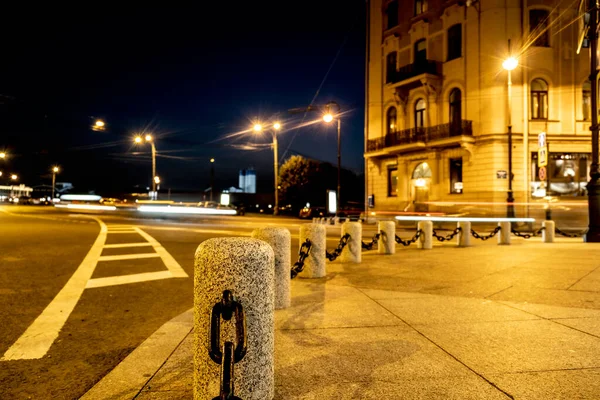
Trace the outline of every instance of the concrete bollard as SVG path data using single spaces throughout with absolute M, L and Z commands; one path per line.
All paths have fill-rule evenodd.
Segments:
M 299 239 L 300 247 L 308 238 L 311 242 L 312 246 L 308 256 L 305 261 L 303 272 L 299 274 L 299 277 L 308 278 L 320 278 L 326 276 L 326 260 L 325 256 L 326 250 L 326 226 L 318 224 L 301 224 Z
M 511 222 L 499 222 L 498 225 L 501 229 L 499 233 L 498 234 L 498 244 L 501 245 L 510 245 L 511 239 Z
M 395 238 L 395 221 L 380 221 L 378 224 L 378 228 L 380 235 L 378 243 L 378 254 L 395 254 L 396 243 Z
M 224 290 L 230 290 L 243 308 L 245 313 L 247 340 L 247 353 L 234 367 L 235 395 L 246 400 L 274 399 L 274 254 L 271 246 L 260 240 L 249 238 L 215 238 L 204 241 L 198 248 L 195 255 L 194 288 L 194 400 L 209 400 L 219 396 L 221 377 L 221 366 L 212 360 L 209 355 L 210 343 L 211 312 L 215 304 L 221 301 Z M 235 329 L 236 317 L 232 317 L 230 321 L 225 321 L 221 317 L 221 347 L 228 340 L 237 344 Z
M 551 220 L 546 220 L 542 222 L 542 226 L 544 229 L 542 232 L 542 241 L 545 243 L 552 243 L 554 242 L 555 232 L 555 222 Z
M 432 221 L 418 221 L 418 228 L 422 231 L 419 239 L 417 242 L 417 247 L 420 249 L 432 249 L 433 239 L 432 241 L 433 235 L 433 225 Z
M 274 252 L 274 273 L 275 279 L 274 283 L 275 297 L 275 309 L 282 309 L 287 308 L 291 305 L 290 285 L 291 279 L 290 272 L 291 268 L 290 264 L 291 254 L 291 236 L 289 230 L 285 228 L 268 227 L 256 229 L 252 232 L 252 237 L 267 242 L 272 248 Z
M 458 237 L 458 241 L 457 243 L 459 247 L 466 247 L 470 246 L 471 228 L 471 222 L 469 221 L 462 221 L 457 223 L 457 227 L 461 229 L 457 236 Z
M 349 234 L 350 238 L 346 246 L 343 250 L 340 256 L 341 262 L 360 263 L 362 259 L 362 224 L 359 222 L 345 222 L 342 224 L 341 235 Z

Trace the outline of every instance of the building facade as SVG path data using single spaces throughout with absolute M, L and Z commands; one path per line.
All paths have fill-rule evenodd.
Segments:
M 521 203 L 534 202 L 546 195 L 547 179 L 541 179 L 537 165 L 538 135 L 545 131 L 549 149 L 549 157 L 545 175 L 549 176 L 551 194 L 571 199 L 584 199 L 591 161 L 589 51 L 585 48 L 577 54 L 579 38 L 578 3 L 547 0 L 369 0 L 367 52 L 365 155 L 369 202 L 375 210 L 398 210 L 427 211 L 434 202 L 504 202 L 507 198 L 509 176 L 508 125 L 512 124 L 512 185 L 515 201 Z M 516 57 L 518 64 L 511 72 L 512 89 L 509 102 L 508 72 L 503 69 L 503 61 L 510 56 Z

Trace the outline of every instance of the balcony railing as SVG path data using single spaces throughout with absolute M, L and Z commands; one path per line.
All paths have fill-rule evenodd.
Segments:
M 461 120 L 460 124 L 456 123 L 450 124 L 443 124 L 430 127 L 408 129 L 389 134 L 383 137 L 368 140 L 367 145 L 367 152 L 377 151 L 389 147 L 414 143 L 427 143 L 432 141 L 444 139 L 463 135 L 468 136 L 472 136 L 472 121 L 468 120 Z
M 439 68 L 440 64 L 436 61 L 429 60 L 426 60 L 415 63 L 406 65 L 401 67 L 397 70 L 388 70 L 386 82 L 389 83 L 396 83 L 405 80 L 409 79 L 422 74 L 426 74 L 439 75 L 440 73 Z

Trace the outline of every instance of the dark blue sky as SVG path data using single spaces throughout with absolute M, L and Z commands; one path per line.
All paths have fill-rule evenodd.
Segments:
M 135 132 L 152 132 L 157 138 L 158 170 L 165 187 L 203 190 L 209 183 L 210 158 L 214 156 L 219 187 L 237 185 L 237 170 L 254 165 L 267 191 L 272 177 L 272 151 L 268 148 L 250 151 L 230 146 L 271 141 L 268 137 L 255 137 L 250 133 L 224 140 L 228 134 L 248 129 L 256 117 L 266 120 L 281 112 L 280 119 L 293 127 L 304 115 L 288 116 L 287 109 L 310 105 L 324 79 L 314 105 L 336 100 L 347 112 L 342 119 L 342 164 L 358 172 L 362 170 L 363 136 L 365 4 L 360 0 L 330 0 L 294 2 L 256 2 L 242 6 L 235 1 L 208 7 L 203 2 L 194 8 L 114 8 L 85 11 L 52 9 L 14 13 L 3 27 L 0 95 L 6 96 L 0 105 L 0 147 L 5 146 L 12 155 L 2 170 L 18 173 L 26 184 L 43 184 L 45 171 L 53 164 L 60 164 L 63 170 L 59 180 L 70 181 L 82 189 L 128 188 L 150 180 L 149 148 L 135 148 L 130 143 Z M 336 163 L 336 128 L 317 124 L 310 127 L 282 133 L 280 137 L 280 155 L 299 154 Z M 88 127 L 92 117 L 100 117 L 108 123 L 107 132 L 93 132 Z M 317 113 L 306 114 L 307 121 L 317 118 Z

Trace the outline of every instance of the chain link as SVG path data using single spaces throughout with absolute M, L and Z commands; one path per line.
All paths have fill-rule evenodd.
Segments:
M 213 361 L 221 366 L 221 384 L 220 395 L 212 400 L 242 400 L 234 395 L 234 364 L 242 360 L 246 354 L 247 350 L 247 336 L 245 312 L 241 304 L 237 302 L 231 291 L 225 290 L 222 295 L 222 299 L 213 306 L 210 317 L 211 321 L 209 343 L 209 356 Z M 226 321 L 230 321 L 235 314 L 235 328 L 237 345 L 230 341 L 225 342 L 222 348 L 220 339 L 221 333 L 221 317 Z
M 499 227 L 498 225 L 490 234 L 486 235 L 483 236 L 478 234 L 477 232 L 472 229 L 471 230 L 471 234 L 477 239 L 483 240 L 484 241 L 489 239 L 495 236 L 501 229 L 500 225 Z
M 326 251 L 326 256 L 329 261 L 333 261 L 339 257 L 350 239 L 350 234 L 346 233 L 341 238 L 339 243 L 337 247 L 334 251 L 330 253 L 331 252 Z
M 458 233 L 462 231 L 462 228 L 460 227 L 456 227 L 452 233 L 446 236 L 439 236 L 435 230 L 433 230 L 432 236 L 436 238 L 437 238 L 438 241 L 442 242 L 452 240 Z
M 529 233 L 520 232 L 516 230 L 511 228 L 511 233 L 512 233 L 517 236 L 522 238 L 529 239 L 529 238 L 539 236 L 545 229 L 545 227 L 541 227 L 539 230 Z
M 577 238 L 581 237 L 587 233 L 587 230 L 581 232 L 570 234 L 572 233 L 568 233 L 561 230 L 557 227 L 555 227 L 555 233 L 559 234 L 566 237 L 573 238 Z
M 402 239 L 397 235 L 396 234 L 395 239 L 398 244 L 402 244 L 404 246 L 408 246 L 413 243 L 414 243 L 419 239 L 421 234 L 422 234 L 422 230 L 420 229 L 418 229 L 415 234 L 412 238 L 408 240 L 404 240 Z
M 299 259 L 294 265 L 291 270 L 291 279 L 294 279 L 298 274 L 302 272 L 304 268 L 304 264 L 305 260 L 308 256 L 312 247 L 312 242 L 307 238 L 302 244 L 299 251 Z
M 377 244 L 380 237 L 380 233 L 376 233 L 373 237 L 370 243 L 361 242 L 362 248 L 363 249 L 368 250 L 372 250 L 373 246 Z

